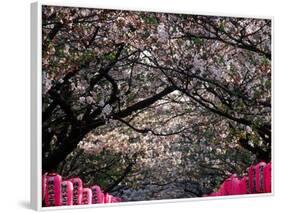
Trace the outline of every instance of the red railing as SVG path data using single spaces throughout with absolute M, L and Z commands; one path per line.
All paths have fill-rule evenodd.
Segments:
M 122 202 L 121 198 L 115 197 L 108 193 L 104 193 L 98 185 L 95 185 L 88 188 L 83 188 L 83 181 L 79 178 L 74 178 L 67 180 L 62 180 L 61 176 L 55 173 L 47 173 L 42 176 L 42 192 L 43 206 L 49 207 L 50 206 L 79 205 L 83 205 L 103 203 L 111 203 Z
M 248 175 L 241 178 L 241 179 L 235 175 L 231 176 L 222 183 L 217 191 L 205 196 L 215 196 L 236 195 L 247 194 L 266 193 L 270 193 L 271 191 L 271 162 L 267 164 L 265 162 L 261 162 L 256 165 L 253 165 L 248 168 Z

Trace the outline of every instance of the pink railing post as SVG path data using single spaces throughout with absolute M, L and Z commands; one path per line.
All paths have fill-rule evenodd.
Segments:
M 49 174 L 48 174 L 46 178 L 46 189 L 45 202 L 46 206 L 60 206 L 61 204 L 60 200 L 61 192 L 61 176 L 57 174 L 53 173 Z
M 83 205 L 87 205 L 92 203 L 92 192 L 90 188 L 83 188 L 82 195 L 82 203 Z
M 61 205 L 72 205 L 73 203 L 73 185 L 71 181 L 62 181 L 61 186 Z
M 83 184 L 81 179 L 79 178 L 71 178 L 70 180 L 73 184 L 73 205 L 80 205 L 82 201 L 82 196 Z

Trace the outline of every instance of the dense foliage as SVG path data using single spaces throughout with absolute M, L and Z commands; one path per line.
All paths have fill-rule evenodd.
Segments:
M 86 184 L 98 183 L 107 191 L 122 197 L 126 200 L 141 200 L 200 196 L 211 191 L 218 186 L 220 182 L 232 173 L 242 174 L 251 163 L 261 160 L 270 161 L 271 153 L 271 21 L 263 19 L 221 17 L 111 10 L 44 6 L 42 10 L 42 90 L 43 94 L 42 133 L 42 145 L 43 171 L 56 171 L 67 177 L 79 175 Z

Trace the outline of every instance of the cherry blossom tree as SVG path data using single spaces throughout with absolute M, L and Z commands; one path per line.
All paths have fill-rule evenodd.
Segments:
M 158 199 L 199 196 L 212 190 L 219 185 L 220 181 L 232 173 L 242 174 L 250 163 L 262 160 L 270 162 L 271 156 L 271 21 L 264 19 L 221 17 L 98 9 L 43 6 L 42 15 L 42 90 L 43 94 L 42 131 L 42 159 L 43 171 L 59 171 L 65 176 L 80 176 L 86 184 L 99 183 L 105 190 L 119 195 L 128 200 Z

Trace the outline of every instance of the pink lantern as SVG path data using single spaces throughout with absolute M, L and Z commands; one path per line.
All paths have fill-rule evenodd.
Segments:
M 62 181 L 61 186 L 61 205 L 72 205 L 73 203 L 73 185 L 71 181 Z
M 246 176 L 242 178 L 239 183 L 239 194 L 248 194 L 249 192 L 249 185 L 248 176 L 247 178 Z
M 224 181 L 220 186 L 219 190 L 216 192 L 218 193 L 222 196 L 227 195 L 226 185 Z
M 252 165 L 248 168 L 249 188 L 249 193 L 256 193 L 256 170 L 254 165 Z
M 61 187 L 61 176 L 55 173 L 51 173 L 46 176 L 46 191 L 45 200 L 46 206 L 60 206 L 61 202 L 60 203 Z
M 92 192 L 90 188 L 83 188 L 82 195 L 82 203 L 83 205 L 87 205 L 92 203 Z
M 231 177 L 227 179 L 226 179 L 224 183 L 224 193 L 225 191 L 224 195 L 232 195 L 232 181 Z
M 42 175 L 42 201 L 44 201 L 46 192 L 46 181 L 47 173 L 46 173 Z
M 114 197 L 113 195 L 112 199 L 112 203 L 115 203 L 122 202 L 122 199 L 118 197 Z
M 264 186 L 264 171 L 263 173 L 264 168 L 266 165 L 266 163 L 265 162 L 261 162 L 257 164 L 255 168 L 256 168 L 256 173 L 255 171 L 256 177 L 256 192 L 257 192 L 261 193 L 265 191 Z
M 82 196 L 83 184 L 81 179 L 79 178 L 73 178 L 69 180 L 73 183 L 73 205 L 80 205 L 82 202 Z
M 232 187 L 231 178 L 229 178 L 225 180 L 224 184 L 225 194 L 223 195 L 231 195 L 232 193 Z
M 221 184 L 219 191 L 217 192 L 221 195 L 235 195 L 239 194 L 239 182 L 240 182 L 238 178 L 237 179 L 236 175 L 232 175 L 232 176 L 225 180 L 222 185 Z
M 239 186 L 240 180 L 234 175 L 232 175 L 231 178 L 231 194 L 234 195 L 238 195 L 240 193 Z
M 107 193 L 105 193 L 104 196 L 104 203 L 112 203 L 112 195 L 111 195 Z
M 265 193 L 270 193 L 271 191 L 271 162 L 267 164 L 264 169 L 264 183 Z
M 103 203 L 104 201 L 104 196 L 103 192 L 102 192 L 100 187 L 96 185 L 95 185 L 91 187 L 92 193 L 92 204 Z
M 214 192 L 209 195 L 210 196 L 231 195 L 244 194 L 260 193 L 267 192 L 267 193 L 271 192 L 271 162 L 267 164 L 263 162 L 261 162 L 256 165 L 251 165 L 248 169 L 248 176 L 245 176 L 240 180 L 234 175 L 224 181 L 217 192 Z

